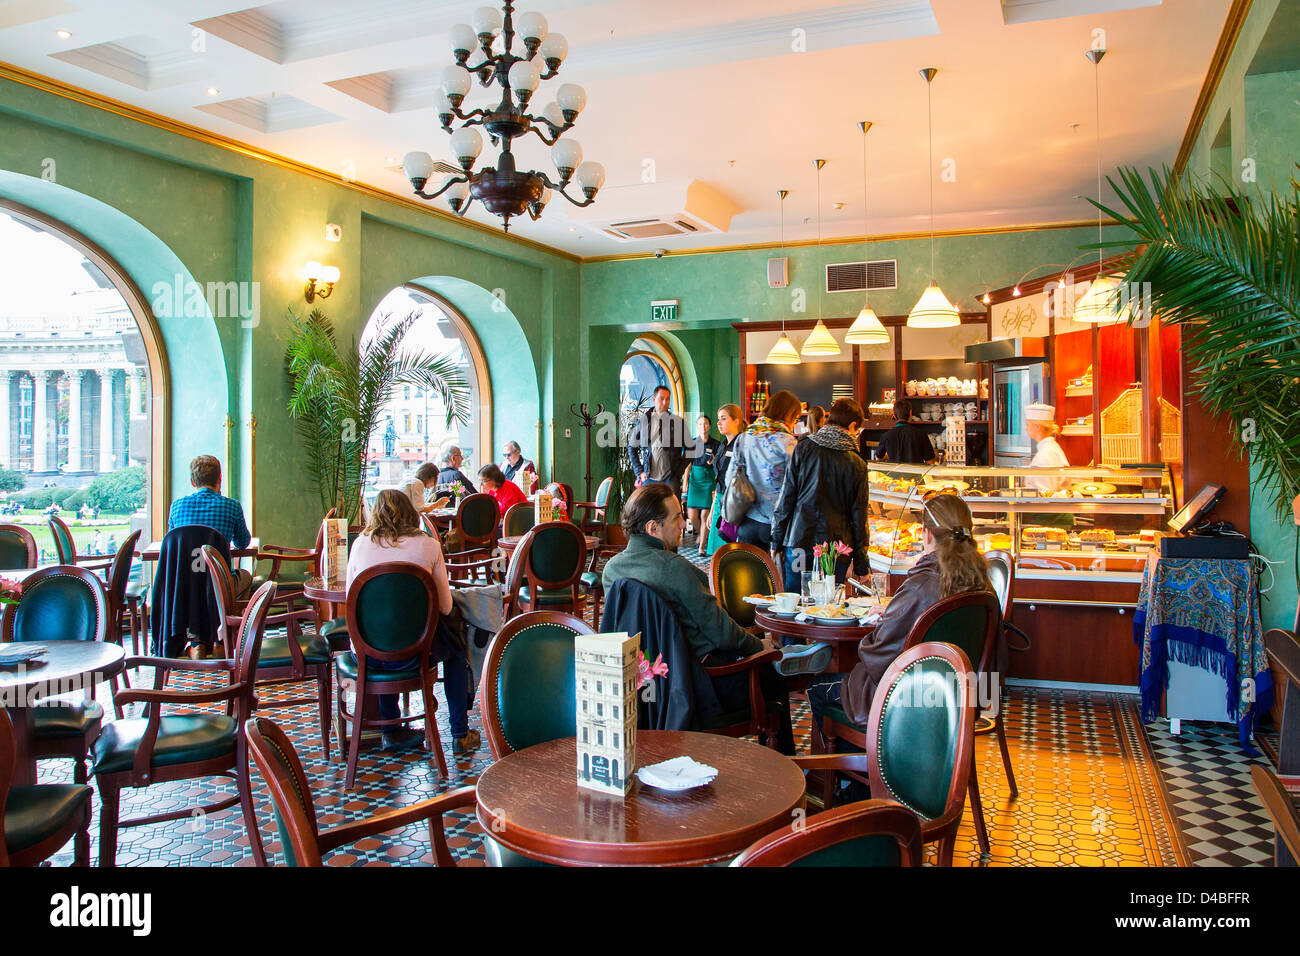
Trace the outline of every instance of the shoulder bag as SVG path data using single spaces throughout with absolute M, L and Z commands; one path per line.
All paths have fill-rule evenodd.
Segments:
M 722 516 L 728 523 L 738 526 L 743 522 L 756 501 L 757 493 L 746 473 L 743 458 L 740 453 L 742 449 L 738 447 L 733 455 L 733 463 L 734 473 L 729 480 L 724 495 Z

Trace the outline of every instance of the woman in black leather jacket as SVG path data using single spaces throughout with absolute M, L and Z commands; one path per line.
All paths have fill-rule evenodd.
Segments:
M 786 591 L 800 590 L 800 573 L 813 568 L 813 546 L 841 541 L 851 549 L 848 556 L 837 557 L 835 577 L 842 584 L 850 569 L 856 578 L 868 574 L 867 550 L 869 541 L 867 521 L 868 467 L 857 451 L 857 436 L 865 416 L 860 405 L 852 399 L 841 399 L 832 404 L 826 418 L 826 424 L 795 447 L 773 515 L 772 536 L 774 559 L 783 563 Z M 778 550 L 778 544 L 784 548 L 783 557 Z

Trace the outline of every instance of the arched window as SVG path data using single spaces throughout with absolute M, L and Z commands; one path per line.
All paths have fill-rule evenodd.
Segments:
M 133 530 L 140 529 L 146 542 L 162 529 L 160 491 L 165 485 L 165 435 L 156 422 L 153 397 L 165 388 L 166 368 L 156 328 L 139 292 L 120 267 L 82 236 L 31 211 L 0 202 L 0 410 L 0 465 L 4 510 L 33 531 L 45 557 L 54 558 L 45 518 L 45 510 L 53 508 L 70 524 L 80 552 L 109 553 Z
M 460 469 L 477 485 L 477 468 L 493 460 L 491 425 L 491 385 L 483 350 L 467 321 L 452 306 L 424 290 L 408 286 L 392 290 L 377 306 L 363 334 L 363 342 L 384 317 L 395 318 L 414 313 L 419 316 L 404 339 L 404 348 L 436 355 L 450 354 L 460 367 L 470 387 L 470 417 L 467 423 L 447 426 L 445 405 L 432 393 L 420 388 L 405 387 L 381 410 L 375 432 L 371 435 L 365 489 L 367 501 L 383 488 L 394 487 L 409 479 L 423 461 L 439 461 L 447 446 L 457 445 L 465 457 Z
M 679 414 L 685 414 L 685 395 L 682 372 L 672 350 L 661 337 L 648 333 L 639 337 L 632 343 L 620 372 L 620 405 L 625 413 L 633 409 L 650 407 L 654 390 L 661 385 L 671 390 L 671 410 Z

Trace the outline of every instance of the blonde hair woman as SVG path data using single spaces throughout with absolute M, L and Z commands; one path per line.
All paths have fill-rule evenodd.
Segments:
M 721 503 L 737 437 L 747 429 L 747 423 L 739 405 L 733 403 L 720 406 L 717 411 L 717 428 L 722 437 L 722 444 L 715 457 L 714 467 L 717 478 L 710 515 L 707 523 L 709 530 L 704 554 L 710 556 L 724 544 L 735 539 L 724 536 L 721 529 Z

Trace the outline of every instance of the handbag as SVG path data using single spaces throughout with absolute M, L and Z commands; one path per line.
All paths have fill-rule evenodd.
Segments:
M 746 473 L 742 459 L 733 459 L 735 467 L 724 494 L 722 516 L 729 523 L 738 527 L 743 522 L 756 501 L 757 493 Z

